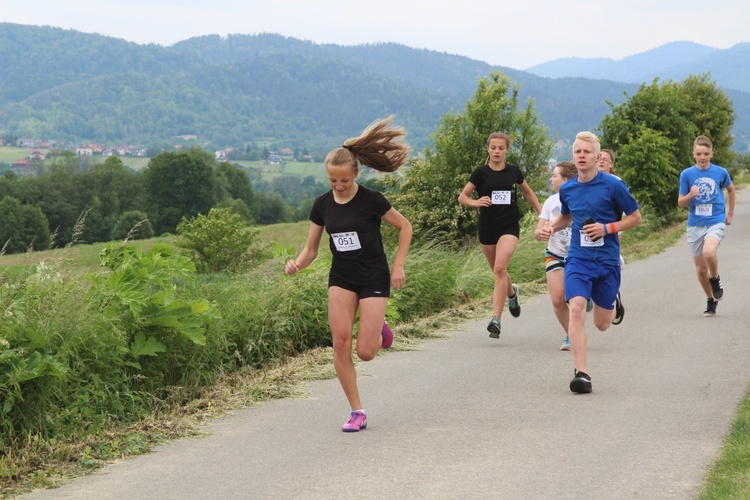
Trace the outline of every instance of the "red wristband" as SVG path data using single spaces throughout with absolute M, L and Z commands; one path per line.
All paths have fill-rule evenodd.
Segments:
M 608 224 L 609 228 L 609 233 L 612 234 L 616 233 L 617 231 L 615 225 L 615 223 L 610 223 Z

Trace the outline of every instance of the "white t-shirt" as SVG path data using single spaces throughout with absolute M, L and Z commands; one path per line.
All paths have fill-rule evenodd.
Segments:
M 571 229 L 568 227 L 555 232 L 550 238 L 548 242 L 547 249 L 550 253 L 560 257 L 567 257 L 571 236 Z M 539 218 L 549 221 L 555 220 L 560 213 L 561 203 L 557 192 L 544 201 Z

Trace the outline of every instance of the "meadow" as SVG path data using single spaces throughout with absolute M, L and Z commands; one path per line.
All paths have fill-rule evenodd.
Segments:
M 0 149 L 0 162 L 8 164 L 13 164 L 15 160 L 22 159 L 28 157 L 31 152 L 31 149 L 13 147 L 7 146 L 2 146 Z
M 285 160 L 280 164 L 270 164 L 264 161 L 241 161 L 231 161 L 242 166 L 242 167 L 254 169 L 260 172 L 261 179 L 265 181 L 270 181 L 278 177 L 289 176 L 293 176 L 302 178 L 311 176 L 317 181 L 325 184 L 327 181 L 326 173 L 322 163 L 289 161 Z
M 0 149 L 0 163 L 3 163 L 11 165 L 17 160 L 24 159 L 30 155 L 31 150 L 26 148 L 21 148 L 9 146 L 2 146 Z M 120 158 L 125 166 L 136 171 L 140 170 L 146 167 L 150 159 L 151 158 L 135 157 L 129 157 L 125 156 Z M 94 159 L 100 163 L 104 162 L 107 158 L 100 156 L 95 156 Z M 49 150 L 42 150 L 47 154 Z

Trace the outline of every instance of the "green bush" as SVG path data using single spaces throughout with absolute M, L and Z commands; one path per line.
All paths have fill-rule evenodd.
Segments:
M 177 227 L 178 236 L 177 245 L 191 254 L 199 272 L 236 272 L 242 270 L 253 258 L 252 247 L 256 240 L 259 232 L 258 228 L 251 228 L 244 222 L 241 216 L 235 213 L 229 208 L 220 209 L 212 208 L 207 215 L 199 215 L 191 219 L 183 219 Z
M 405 268 L 406 277 L 408 285 L 401 289 L 391 291 L 392 301 L 401 319 L 407 321 L 433 314 L 449 307 L 457 302 L 457 284 L 459 271 L 461 267 L 461 260 L 449 251 L 442 251 L 436 248 L 426 248 L 422 250 L 412 251 L 409 256 Z
M 221 315 L 207 331 L 208 347 L 216 348 L 224 358 L 221 362 L 222 370 L 231 371 L 247 366 L 258 367 L 287 356 L 298 354 L 309 348 L 332 345 L 327 322 L 327 275 L 328 269 L 325 259 L 320 259 L 311 266 L 294 276 L 285 276 L 283 270 L 284 256 L 279 256 L 242 275 L 201 274 L 199 293 L 213 297 Z
M 127 211 L 121 214 L 116 223 L 112 231 L 111 238 L 113 241 L 126 239 L 135 240 L 152 238 L 154 235 L 154 231 L 146 213 L 134 210 L 135 211 Z
M 36 250 L 44 250 L 50 247 L 51 237 L 48 220 L 39 207 L 28 204 L 23 204 L 17 199 L 10 196 L 4 196 L 0 201 L 0 211 L 3 215 L 3 222 L 0 226 L 0 244 L 3 248 L 3 253 L 23 253 L 29 248 Z

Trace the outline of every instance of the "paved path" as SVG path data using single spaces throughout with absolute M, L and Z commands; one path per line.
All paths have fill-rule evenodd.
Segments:
M 734 222 L 720 250 L 720 269 L 726 292 L 715 318 L 702 318 L 705 303 L 684 238 L 674 247 L 650 259 L 628 264 L 623 273 L 624 323 L 602 334 L 589 325 L 589 367 L 595 392 L 576 396 L 567 387 L 574 370 L 570 354 L 558 350 L 562 337 L 546 294 L 526 300 L 518 320 L 506 314 L 500 340 L 488 339 L 485 318 L 464 324 L 445 339 L 425 341 L 415 352 L 391 352 L 361 366 L 359 381 L 369 417 L 369 428 L 359 433 L 344 433 L 339 430 L 349 410 L 336 380 L 311 383 L 309 399 L 276 401 L 241 411 L 211 423 L 209 437 L 174 441 L 148 455 L 121 461 L 59 489 L 35 492 L 23 498 L 149 499 L 390 498 L 617 499 L 621 498 L 684 499 L 697 497 L 708 467 L 714 462 L 750 380 L 750 268 L 745 257 L 750 244 L 750 195 L 740 193 Z

